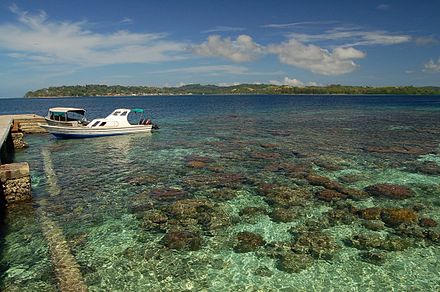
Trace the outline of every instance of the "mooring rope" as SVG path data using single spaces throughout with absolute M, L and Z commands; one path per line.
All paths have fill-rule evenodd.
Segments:
M 45 238 L 48 243 L 52 264 L 60 291 L 87 291 L 87 287 L 81 274 L 79 265 L 76 261 L 70 250 L 69 246 L 64 236 L 62 228 L 54 221 L 49 217 L 44 209 L 45 204 L 41 204 L 37 212 L 41 223 L 41 227 Z M 47 189 L 51 197 L 61 194 L 61 190 L 58 184 L 58 180 L 54 170 L 50 153 L 47 149 L 43 148 L 42 153 L 44 164 L 44 168 L 48 184 Z

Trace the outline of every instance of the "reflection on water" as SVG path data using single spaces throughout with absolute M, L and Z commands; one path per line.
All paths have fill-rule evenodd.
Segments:
M 361 107 L 344 103 L 318 107 L 292 103 L 282 107 L 256 111 L 231 109 L 220 112 L 202 111 L 197 115 L 167 121 L 158 133 L 76 140 L 57 140 L 45 135 L 28 136 L 30 148 L 16 154 L 18 160 L 31 163 L 34 204 L 21 206 L 8 212 L 1 263 L 1 289 L 8 291 L 34 290 L 56 290 L 60 284 L 53 258 L 54 248 L 43 222 L 54 222 L 54 237 L 61 247 L 58 252 L 71 256 L 89 290 L 122 290 L 126 291 L 153 290 L 325 290 L 331 287 L 340 290 L 439 290 L 440 231 L 437 223 L 440 219 L 440 113 L 435 106 L 389 106 Z M 270 100 L 258 100 L 259 104 L 270 104 Z

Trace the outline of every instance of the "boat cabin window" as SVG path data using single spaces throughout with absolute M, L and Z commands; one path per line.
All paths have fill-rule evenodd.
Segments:
M 107 122 L 102 122 L 99 126 L 101 127 L 107 124 L 105 123 Z
M 115 116 L 118 116 L 120 113 L 120 111 L 116 111 L 112 114 Z
M 92 126 L 92 127 L 96 127 L 100 122 L 101 121 L 99 121 L 95 122 Z
M 128 112 L 126 111 L 125 111 L 121 113 L 121 116 L 126 116 Z

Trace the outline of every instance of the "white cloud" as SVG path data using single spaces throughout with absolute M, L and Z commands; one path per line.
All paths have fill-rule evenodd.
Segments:
M 14 4 L 11 9 L 17 16 L 18 22 L 11 24 L 0 24 L 0 49 L 8 51 L 10 57 L 18 57 L 23 61 L 29 61 L 40 64 L 72 64 L 82 66 L 94 66 L 127 63 L 146 63 L 182 59 L 186 48 L 185 44 L 165 40 L 166 35 L 162 33 L 134 33 L 127 31 L 118 31 L 109 34 L 95 33 L 86 28 L 87 22 L 55 22 L 49 20 L 47 14 L 43 11 L 38 14 L 32 14 L 19 10 Z
M 301 21 L 303 22 L 284 23 L 277 23 L 279 24 L 274 23 L 270 24 L 262 25 L 262 27 L 267 28 L 283 29 L 287 28 L 300 27 L 306 26 L 317 25 L 328 24 L 335 23 L 335 21 Z
M 436 73 L 440 73 L 440 56 L 437 61 L 431 60 L 424 64 L 424 68 L 423 71 L 426 72 Z
M 295 78 L 284 77 L 284 79 L 280 81 L 278 80 L 270 80 L 269 82 L 270 84 L 279 85 L 286 85 L 294 87 L 316 86 L 321 86 L 319 83 L 315 82 L 309 82 L 305 83 Z
M 390 33 L 386 31 L 364 31 L 354 28 L 339 27 L 328 30 L 323 33 L 319 34 L 290 33 L 288 36 L 301 42 L 332 41 L 339 41 L 344 42 L 343 46 L 368 45 L 393 45 L 408 42 L 411 40 L 411 36 L 402 34 L 399 35 Z
M 283 77 L 285 78 L 281 81 L 275 80 L 270 80 L 269 82 L 270 84 L 279 85 L 287 85 L 295 87 L 304 87 L 304 83 L 303 82 L 295 78 L 291 79 L 287 77 Z
M 384 11 L 388 11 L 390 9 L 390 5 L 386 4 L 380 4 L 375 8 L 378 10 Z
M 240 31 L 242 31 L 246 29 L 242 27 L 238 27 L 222 26 L 217 26 L 215 27 L 201 32 L 204 33 L 222 32 Z
M 435 37 L 429 36 L 420 36 L 415 38 L 415 43 L 419 46 L 430 45 L 438 43 L 438 41 Z
M 248 72 L 248 68 L 244 67 L 245 66 L 225 65 L 208 65 L 206 66 L 198 66 L 179 68 L 170 69 L 156 72 L 157 73 L 188 73 L 193 74 L 191 73 L 223 74 L 235 74 L 239 75 L 241 74 L 245 74 Z
M 333 50 L 333 54 L 337 59 L 342 60 L 357 59 L 364 58 L 366 54 L 363 52 L 351 47 L 338 47 Z
M 133 19 L 132 19 L 128 17 L 124 17 L 120 22 L 122 24 L 132 24 L 134 22 Z
M 221 38 L 218 34 L 209 36 L 207 41 L 199 45 L 193 46 L 193 52 L 197 55 L 209 57 L 221 57 L 230 60 L 234 62 L 247 62 L 255 59 L 259 57 L 263 52 L 263 48 L 259 45 L 253 41 L 251 37 L 247 35 L 242 35 L 238 36 L 236 40 L 232 40 L 229 38 Z
M 344 48 L 340 47 L 335 49 L 331 52 L 315 45 L 306 45 L 294 39 L 292 39 L 286 42 L 276 45 L 270 45 L 268 48 L 268 52 L 278 55 L 280 62 L 286 64 L 301 68 L 306 69 L 318 74 L 329 75 L 338 75 L 351 72 L 359 66 L 352 60 L 365 57 L 366 54 L 354 48 Z
M 234 82 L 228 83 L 222 82 L 224 83 L 219 83 L 216 85 L 223 87 L 227 87 L 240 85 L 242 83 L 238 82 Z

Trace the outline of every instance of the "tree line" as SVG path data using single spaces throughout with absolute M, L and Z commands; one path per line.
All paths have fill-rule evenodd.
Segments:
M 24 97 L 70 97 L 93 96 L 123 96 L 166 95 L 208 94 L 309 94 L 385 94 L 408 95 L 433 95 L 440 94 L 440 87 L 427 86 L 425 87 L 403 86 L 372 87 L 370 86 L 350 86 L 338 85 L 296 87 L 285 85 L 259 84 L 244 84 L 229 86 L 224 86 L 192 84 L 176 87 L 127 86 L 115 85 L 110 86 L 106 85 L 86 85 L 64 86 L 50 87 L 27 92 Z

